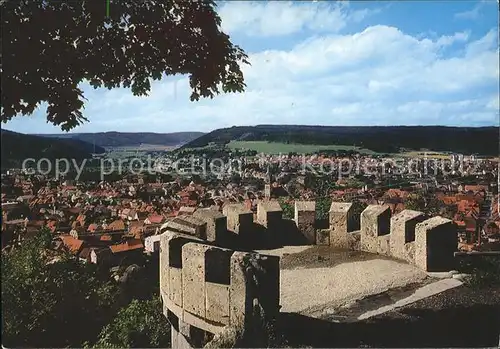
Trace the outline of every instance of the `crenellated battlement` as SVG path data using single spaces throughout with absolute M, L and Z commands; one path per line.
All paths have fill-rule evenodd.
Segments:
M 232 204 L 225 206 L 221 212 L 213 208 L 193 210 L 168 222 L 161 227 L 160 262 L 160 283 L 165 313 L 173 328 L 173 347 L 182 346 L 180 341 L 188 340 L 190 346 L 202 345 L 215 334 L 219 334 L 226 328 L 247 328 L 255 319 L 255 308 L 260 309 L 260 314 L 272 319 L 279 311 L 280 278 L 279 257 L 257 254 L 251 250 L 257 241 L 261 250 L 289 244 L 299 236 L 303 244 L 332 246 L 332 253 L 339 249 L 357 250 L 384 255 L 403 260 L 425 271 L 450 270 L 457 247 L 457 233 L 452 221 L 441 217 L 428 218 L 421 212 L 406 210 L 393 216 L 387 205 L 370 205 L 356 218 L 351 204 L 333 202 L 330 208 L 328 229 L 317 229 L 315 201 L 296 201 L 293 220 L 284 219 L 278 201 L 263 201 L 258 203 L 256 216 L 242 204 Z M 355 222 L 361 222 L 357 228 Z

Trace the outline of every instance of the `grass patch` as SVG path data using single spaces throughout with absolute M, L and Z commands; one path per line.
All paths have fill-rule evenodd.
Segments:
M 408 152 L 404 152 L 397 154 L 404 157 L 419 158 L 424 158 L 426 157 L 430 159 L 450 159 L 450 154 L 445 153 L 441 152 L 431 151 L 406 151 Z
M 227 146 L 231 149 L 239 149 L 254 150 L 260 153 L 275 154 L 281 153 L 286 154 L 291 152 L 301 154 L 309 154 L 324 150 L 351 151 L 367 154 L 374 154 L 376 153 L 370 150 L 348 145 L 322 145 L 304 144 L 284 143 L 261 141 L 231 141 Z

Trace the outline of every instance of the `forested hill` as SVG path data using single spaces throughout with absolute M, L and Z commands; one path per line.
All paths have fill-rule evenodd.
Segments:
M 499 132 L 497 127 L 481 127 L 477 128 L 469 127 L 421 126 L 376 126 L 370 127 L 328 126 L 274 125 L 258 125 L 256 126 L 238 126 L 215 130 L 196 139 L 186 144 L 183 148 L 194 148 L 206 146 L 210 143 L 227 143 L 231 141 L 263 141 L 305 144 L 332 145 L 353 145 L 379 152 L 396 152 L 403 148 L 416 150 L 423 149 L 438 151 L 451 151 L 465 154 L 498 155 L 499 143 Z
M 179 132 L 173 133 L 127 132 L 99 132 L 95 133 L 80 133 L 58 134 L 50 134 L 38 135 L 45 137 L 71 139 L 76 139 L 103 147 L 122 147 L 139 146 L 142 144 L 170 146 L 178 146 L 193 140 L 203 135 L 201 132 Z
M 19 167 L 24 159 L 31 158 L 37 159 L 46 158 L 51 160 L 64 158 L 69 159 L 81 160 L 87 158 L 91 158 L 93 152 L 98 153 L 104 153 L 105 149 L 101 147 L 90 144 L 80 140 L 66 139 L 56 139 L 23 134 L 1 129 L 1 168 Z

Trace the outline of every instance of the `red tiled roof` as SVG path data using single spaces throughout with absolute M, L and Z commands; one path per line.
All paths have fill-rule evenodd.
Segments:
M 145 248 L 141 240 L 137 239 L 131 239 L 133 240 L 128 240 L 124 243 L 119 244 L 110 246 L 110 248 L 113 253 L 117 253 L 134 250 Z
M 68 248 L 69 252 L 73 254 L 77 254 L 80 250 L 82 247 L 84 243 L 84 241 L 75 238 L 69 235 L 62 235 L 60 236 L 65 247 Z
M 109 224 L 106 228 L 108 230 L 125 230 L 125 224 L 121 219 L 117 219 Z
M 165 218 L 164 216 L 160 215 L 150 215 L 148 218 L 149 221 L 153 224 L 158 224 L 163 222 Z

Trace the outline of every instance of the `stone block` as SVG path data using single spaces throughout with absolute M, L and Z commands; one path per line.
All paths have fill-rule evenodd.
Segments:
M 415 236 L 415 264 L 420 268 L 426 271 L 433 272 L 448 271 L 453 269 L 454 265 L 454 253 L 458 247 L 458 239 L 456 227 L 451 220 L 441 217 L 433 217 L 416 225 Z
M 249 254 L 244 252 L 234 252 L 231 257 L 230 274 L 230 324 L 233 326 L 242 325 L 245 321 L 245 315 L 247 311 L 251 311 L 252 301 L 247 295 L 246 272 L 245 260 L 249 258 Z
M 187 215 L 191 215 L 195 212 L 197 208 L 195 207 L 193 207 L 181 206 L 178 212 L 178 216 Z
M 191 334 L 191 325 L 190 325 L 185 322 L 181 320 L 179 320 L 178 323 L 179 323 L 178 328 L 179 328 L 179 332 L 187 339 L 189 339 Z
M 315 227 L 316 215 L 316 203 L 313 201 L 295 201 L 295 209 L 294 220 L 300 233 L 304 236 L 309 244 L 316 244 L 316 231 Z
M 328 229 L 320 229 L 316 231 L 316 245 L 322 245 L 326 246 L 330 244 L 330 240 L 329 242 L 330 236 L 330 230 Z
M 189 341 L 180 331 L 176 329 L 172 326 L 171 329 L 171 348 L 180 349 L 192 349 L 193 347 L 190 343 Z
M 417 224 L 425 220 L 425 215 L 421 212 L 410 210 L 404 210 L 391 218 L 390 231 L 391 229 L 390 238 L 390 252 L 393 257 L 409 261 L 408 260 L 408 253 L 406 253 L 406 244 L 415 241 L 415 229 Z
M 224 235 L 227 230 L 227 218 L 223 214 L 216 210 L 212 209 L 200 209 L 193 213 L 193 216 L 202 220 L 206 222 L 206 240 L 211 242 L 216 241 Z
M 282 210 L 279 202 L 275 201 L 260 201 L 257 206 L 257 223 L 258 223 L 270 230 L 279 229 L 282 222 Z
M 182 245 L 189 242 L 202 241 L 191 236 L 167 231 L 160 236 L 160 250 L 159 254 L 160 274 L 159 276 L 160 280 L 160 289 L 162 293 L 167 296 L 170 296 L 169 286 L 171 282 L 170 281 L 169 271 L 171 266 L 181 268 L 182 264 Z
M 361 249 L 360 241 L 361 237 L 361 232 L 360 230 L 358 231 L 350 232 L 348 235 L 348 249 L 354 251 L 360 251 Z
M 227 218 L 227 230 L 228 230 L 236 234 L 247 234 L 251 232 L 253 224 L 253 212 L 246 208 L 244 204 L 228 204 L 223 207 L 223 213 Z
M 390 234 L 390 221 L 391 213 L 389 205 L 370 205 L 361 213 L 361 237 L 360 242 L 362 251 L 377 253 L 379 248 L 378 236 Z
M 403 253 L 401 259 L 402 259 L 412 264 L 415 264 L 415 241 L 407 243 L 404 246 Z
M 183 291 L 182 306 L 184 310 L 203 318 L 205 317 L 205 255 L 206 251 L 212 248 L 211 246 L 197 243 L 189 243 L 183 246 L 182 251 L 183 258 L 182 277 Z
M 178 306 L 183 307 L 183 288 L 182 269 L 173 267 L 169 267 L 169 281 L 168 296 L 172 301 L 172 302 Z
M 190 216 L 181 216 L 174 219 L 166 223 L 161 227 L 161 231 L 168 231 L 191 236 L 201 239 L 205 240 L 206 236 L 206 223 L 194 217 Z
M 214 322 L 208 321 L 204 318 L 199 317 L 193 314 L 186 311 L 185 310 L 183 314 L 184 318 L 184 321 L 197 328 L 210 333 L 215 334 L 219 333 L 223 331 L 226 325 L 220 324 Z
M 166 313 L 172 313 L 169 315 L 167 314 L 167 319 L 171 320 L 171 316 L 172 314 L 178 319 L 182 320 L 184 311 L 181 306 L 179 306 L 173 302 L 170 298 L 167 297 L 163 298 L 164 304 L 163 303 L 164 309 L 164 315 L 165 313 L 165 309 L 169 311 Z M 173 322 L 170 323 L 173 324 Z
M 378 244 L 377 253 L 382 255 L 386 255 L 386 256 L 390 255 L 390 235 L 384 235 L 378 237 Z
M 220 323 L 226 325 L 230 325 L 229 313 L 230 315 L 229 306 L 229 285 L 225 285 L 214 283 L 208 282 L 205 284 L 206 290 L 206 295 L 205 299 L 206 305 L 206 320 Z
M 203 220 L 193 216 L 183 216 L 177 217 L 172 221 L 180 224 L 184 226 L 184 233 L 187 234 L 192 235 L 196 237 L 201 239 L 206 240 L 207 236 L 207 223 Z
M 352 215 L 352 210 L 351 212 L 352 204 L 350 203 L 332 202 L 329 213 L 330 240 L 330 246 L 337 248 L 348 249 L 348 225 Z

